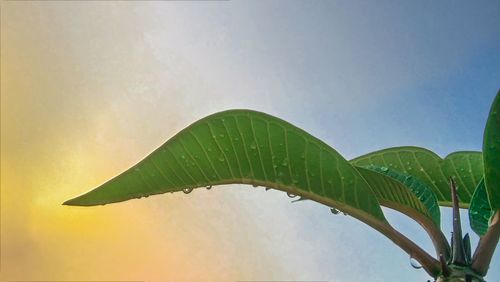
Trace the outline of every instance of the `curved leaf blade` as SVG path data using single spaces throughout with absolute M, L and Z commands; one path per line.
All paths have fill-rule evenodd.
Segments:
M 494 210 L 500 210 L 500 90 L 496 96 L 491 107 L 484 133 L 483 141 L 484 163 L 484 174 L 486 190 L 491 208 Z
M 389 148 L 367 154 L 356 158 L 350 161 L 355 165 L 360 166 L 375 165 L 387 167 L 414 176 L 427 185 L 436 194 L 439 205 L 446 206 L 451 206 L 452 203 L 448 183 L 450 177 L 454 178 L 459 188 L 457 192 L 460 200 L 461 207 L 468 208 L 473 192 L 482 177 L 483 171 L 482 156 L 481 152 L 466 151 L 454 152 L 443 159 L 433 152 L 424 148 L 409 146 Z
M 66 202 L 66 205 L 90 206 L 118 202 L 150 195 L 221 184 L 241 183 L 271 187 L 298 195 L 312 194 L 318 197 L 336 201 L 338 210 L 345 206 L 358 210 L 385 222 L 381 208 L 370 187 L 356 169 L 331 147 L 300 129 L 280 119 L 263 113 L 247 110 L 231 110 L 214 114 L 198 121 L 181 131 L 136 165 L 90 192 Z
M 177 134 L 136 165 L 90 192 L 65 202 L 66 205 L 90 206 L 118 202 L 151 195 L 215 185 L 236 183 L 258 185 L 275 188 L 340 210 L 367 224 L 383 234 L 422 264 L 422 267 L 433 277 L 439 272 L 439 262 L 406 237 L 393 228 L 384 217 L 380 206 L 369 185 L 358 171 L 346 160 L 332 148 L 300 129 L 282 120 L 263 113 L 247 110 L 231 110 L 211 115 L 192 124 Z
M 440 211 L 436 195 L 425 183 L 412 176 L 383 166 L 370 165 L 365 167 L 358 167 L 358 171 L 364 176 L 366 181 L 371 184 L 372 189 L 382 206 L 387 202 L 391 202 L 397 205 L 401 205 L 414 210 L 433 221 L 438 229 L 440 225 Z M 381 174 L 387 177 L 376 177 Z M 367 171 L 374 171 L 369 173 Z
M 484 183 L 484 179 L 482 179 L 478 185 L 473 195 L 468 213 L 469 213 L 469 219 L 471 227 L 474 232 L 480 236 L 485 235 L 488 229 L 489 220 L 493 214 L 487 196 L 486 187 Z

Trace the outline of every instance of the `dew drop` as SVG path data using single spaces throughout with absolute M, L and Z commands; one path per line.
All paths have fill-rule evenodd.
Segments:
M 293 198 L 297 197 L 297 195 L 287 192 L 287 196 L 291 198 Z
M 258 185 L 254 184 L 251 185 L 255 188 L 260 187 Z
M 205 187 L 207 190 L 208 190 L 212 189 L 212 185 L 209 185 Z
M 288 164 L 288 163 L 287 159 L 284 159 L 281 163 L 282 166 L 287 166 Z
M 308 200 L 308 199 L 301 197 L 300 197 L 297 199 L 290 202 L 293 203 L 301 201 Z
M 224 156 L 221 154 L 218 159 L 220 162 L 224 162 L 225 160 Z
M 265 187 L 265 191 L 267 191 L 273 188 L 268 187 Z
M 418 262 L 418 261 L 411 257 L 410 258 L 410 264 L 413 268 L 417 269 L 421 269 L 422 267 Z
M 332 208 L 330 209 L 331 213 L 336 215 L 339 214 L 339 210 L 335 209 L 336 208 Z
M 226 136 L 224 134 L 220 134 L 219 137 L 224 138 Z
M 257 148 L 256 144 L 254 143 L 253 142 L 250 146 L 251 149 L 254 150 Z
M 186 159 L 185 155 L 181 155 L 181 159 Z
M 193 190 L 193 188 L 184 188 L 182 191 L 186 194 L 188 194 L 192 192 Z
M 379 169 L 383 172 L 387 172 L 389 169 L 386 167 L 384 166 Z

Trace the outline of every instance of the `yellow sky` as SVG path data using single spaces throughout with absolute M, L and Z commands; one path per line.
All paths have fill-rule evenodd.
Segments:
M 187 124 L 180 119 L 178 111 L 188 106 L 184 98 L 194 91 L 207 93 L 212 90 L 197 78 L 196 68 L 181 57 L 177 58 L 167 67 L 157 62 L 143 37 L 145 25 L 127 20 L 134 19 L 135 8 L 110 5 L 97 7 L 48 3 L 30 4 L 2 2 L 2 168 L 2 246 L 1 281 L 24 280 L 117 280 L 164 281 L 228 281 L 240 278 L 251 278 L 256 269 L 268 267 L 273 255 L 264 251 L 254 252 L 261 244 L 252 235 L 253 225 L 251 220 L 244 226 L 237 226 L 238 218 L 249 213 L 243 209 L 227 206 L 224 193 L 215 194 L 202 191 L 189 196 L 176 195 L 89 209 L 61 206 L 63 201 L 94 187 L 133 164 Z

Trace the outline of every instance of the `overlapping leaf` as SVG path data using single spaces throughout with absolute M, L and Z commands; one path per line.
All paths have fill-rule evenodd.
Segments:
M 447 206 L 451 206 L 451 197 L 449 187 L 449 178 L 453 177 L 457 183 L 458 189 L 458 195 L 461 203 L 461 207 L 468 207 L 474 190 L 481 179 L 483 174 L 482 156 L 481 152 L 462 151 L 453 153 L 442 159 L 433 152 L 423 148 L 417 147 L 407 146 L 390 148 L 370 153 L 356 158 L 350 162 L 357 166 L 366 166 L 371 165 L 384 166 L 412 176 L 425 183 L 436 194 L 439 205 Z
M 389 201 L 389 205 L 402 205 L 407 210 L 410 208 L 431 219 L 438 228 L 440 225 L 440 212 L 436 196 L 428 186 L 418 179 L 410 175 L 382 166 L 371 165 L 364 167 L 358 167 L 358 169 L 370 185 L 380 203 L 383 205 Z M 366 172 L 367 169 L 378 173 L 374 175 Z M 378 174 L 384 175 L 388 177 L 379 177 Z

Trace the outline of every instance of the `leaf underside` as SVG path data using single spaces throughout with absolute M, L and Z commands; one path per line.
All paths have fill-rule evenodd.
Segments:
M 409 207 L 427 217 L 431 219 L 438 228 L 440 225 L 440 211 L 436 196 L 428 186 L 418 179 L 412 176 L 383 166 L 370 165 L 365 167 L 358 167 L 358 169 L 371 186 L 378 200 L 384 205 L 384 202 L 392 202 Z M 387 180 L 386 177 L 374 177 L 365 172 L 366 170 L 375 171 L 370 173 L 372 174 L 375 172 L 386 176 L 394 181 Z
M 462 208 L 468 208 L 472 195 L 483 174 L 483 161 L 481 152 L 466 151 L 454 152 L 443 159 L 431 151 L 424 148 L 409 146 L 404 147 L 394 147 L 370 153 L 356 158 L 350 161 L 357 166 L 367 166 L 371 165 L 382 166 L 413 176 L 426 184 L 436 195 L 439 205 L 444 206 L 450 206 L 452 205 L 449 187 L 449 178 L 451 177 L 456 181 L 458 188 L 457 192 Z
M 338 209 L 342 210 L 342 205 L 357 210 L 385 222 L 381 208 L 369 185 L 355 168 L 331 147 L 302 130 L 280 119 L 263 113 L 247 110 L 231 110 L 211 115 L 192 124 L 177 134 L 136 165 L 90 192 L 66 202 L 67 205 L 91 206 L 123 201 L 150 195 L 221 184 L 242 183 L 269 187 L 290 192 L 296 195 L 306 194 L 335 201 Z

